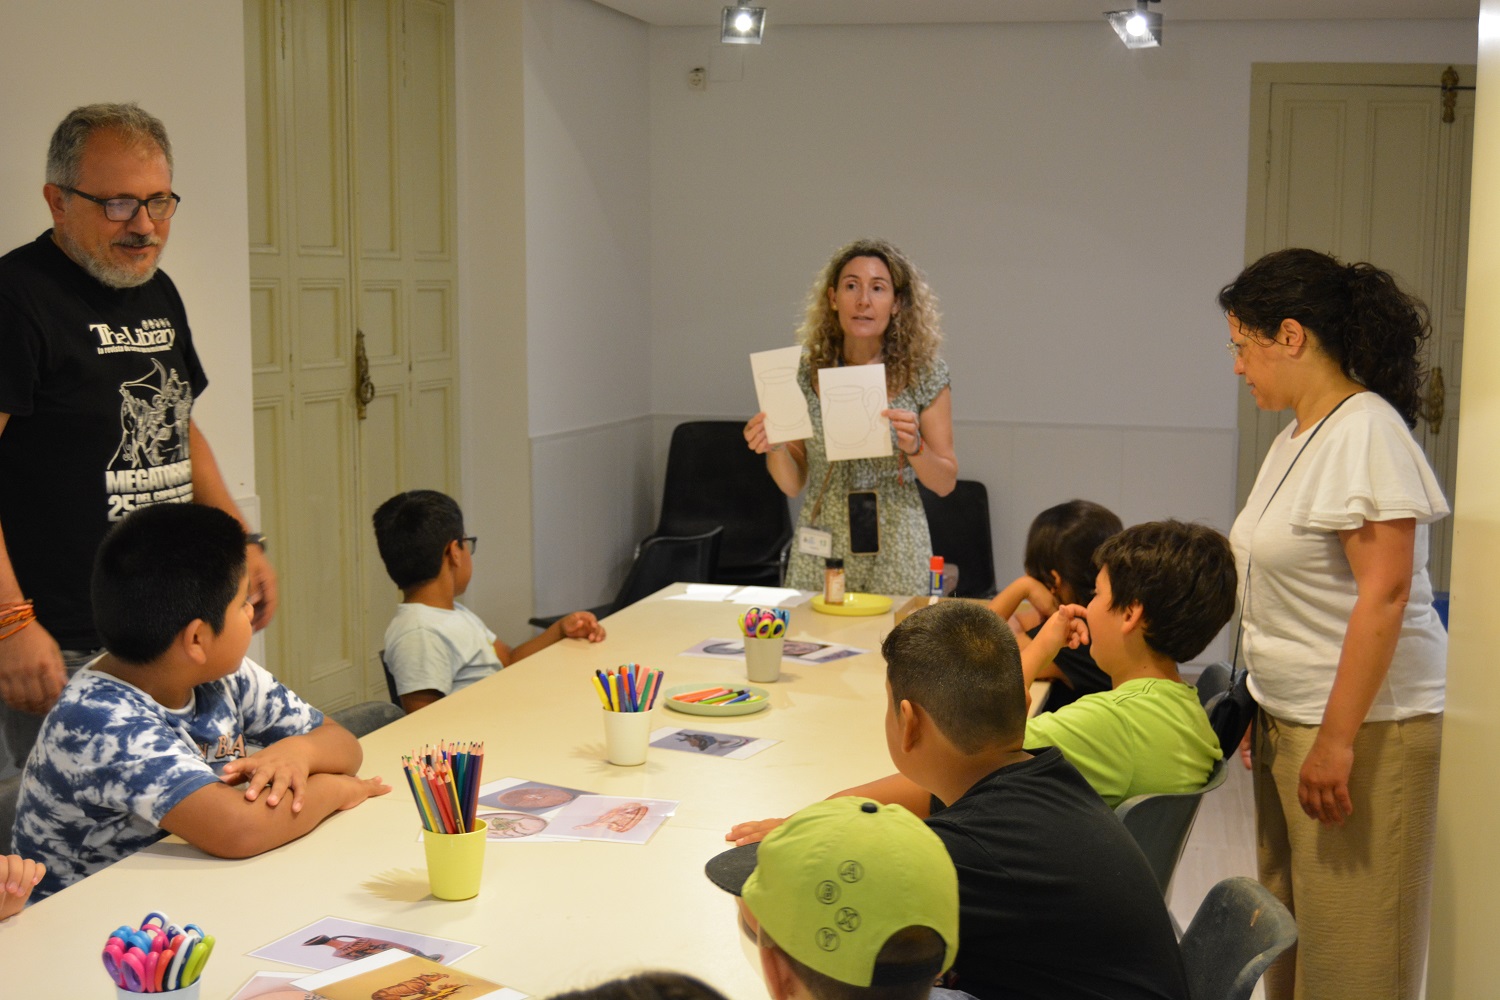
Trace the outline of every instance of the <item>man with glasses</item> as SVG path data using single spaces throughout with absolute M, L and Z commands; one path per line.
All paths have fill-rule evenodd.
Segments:
M 89 588 L 93 556 L 107 528 L 132 510 L 157 503 L 194 501 L 222 509 L 244 523 L 202 434 L 190 419 L 193 402 L 207 386 L 179 293 L 158 265 L 181 197 L 172 191 L 172 149 L 162 122 L 134 104 L 95 104 L 74 109 L 51 136 L 43 191 L 54 225 L 35 240 L 0 258 L 0 605 L 0 720 L 8 747 L 19 766 L 34 741 L 42 716 L 56 699 L 69 674 L 93 657 L 101 644 L 93 624 Z M 267 624 L 276 607 L 276 577 L 264 555 L 264 538 L 252 534 L 248 555 L 257 629 Z

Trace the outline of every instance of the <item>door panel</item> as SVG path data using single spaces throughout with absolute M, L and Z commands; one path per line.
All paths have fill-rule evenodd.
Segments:
M 264 520 L 282 582 L 282 606 L 267 635 L 269 667 L 300 692 L 325 709 L 386 695 L 377 652 L 397 597 L 377 556 L 369 519 L 375 506 L 399 490 L 426 486 L 458 494 L 453 232 L 452 0 L 245 0 L 256 454 Z M 413 409 L 413 386 L 439 387 L 441 417 Z M 422 342 L 440 345 L 413 358 L 412 323 L 422 324 Z M 367 405 L 359 405 L 357 383 L 363 373 L 369 380 Z
M 1438 423 L 1422 418 L 1415 431 L 1450 499 L 1455 457 L 1468 195 L 1468 167 L 1472 145 L 1472 90 L 1457 94 L 1457 121 L 1442 123 L 1443 95 L 1438 86 L 1443 68 L 1403 66 L 1280 66 L 1255 66 L 1252 108 L 1252 164 L 1247 233 L 1247 262 L 1280 247 L 1302 246 L 1331 253 L 1347 261 L 1369 261 L 1394 273 L 1401 285 L 1430 306 L 1433 332 L 1428 347 L 1428 365 L 1441 375 L 1445 415 Z M 1269 444 L 1291 418 L 1290 413 L 1263 413 L 1243 391 L 1240 400 L 1240 448 L 1237 493 L 1242 506 Z M 1430 569 L 1435 588 L 1446 589 L 1451 538 L 1451 518 L 1433 527 Z M 1461 78 L 1473 80 L 1473 69 L 1460 69 Z

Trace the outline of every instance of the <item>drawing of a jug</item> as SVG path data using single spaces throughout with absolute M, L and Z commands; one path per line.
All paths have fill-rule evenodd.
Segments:
M 830 440 L 842 447 L 854 447 L 864 442 L 878 429 L 877 418 L 885 403 L 884 394 L 878 387 L 845 386 L 832 387 L 824 393 L 826 411 L 824 416 L 825 426 Z
M 764 370 L 760 375 L 762 396 L 761 407 L 767 414 L 767 423 L 776 428 L 791 428 L 799 425 L 801 416 L 804 411 L 804 403 L 801 391 L 796 379 L 797 370 L 794 366 Z M 779 414 L 781 421 L 775 419 Z

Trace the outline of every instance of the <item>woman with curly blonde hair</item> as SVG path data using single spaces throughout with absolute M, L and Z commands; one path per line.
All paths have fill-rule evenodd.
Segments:
M 917 481 L 942 496 L 952 491 L 958 477 L 953 442 L 949 369 L 936 352 L 941 339 L 935 299 L 920 271 L 896 247 L 882 240 L 869 239 L 853 242 L 835 254 L 814 284 L 799 337 L 805 350 L 797 375 L 813 423 L 813 435 L 806 440 L 769 444 L 763 411 L 748 421 L 743 432 L 750 450 L 766 455 L 768 471 L 785 494 L 797 497 L 811 481 L 814 490 L 800 513 L 799 528 L 813 528 L 830 533 L 833 558 L 843 558 L 849 590 L 893 594 L 926 594 L 931 547 Z M 817 374 L 822 368 L 884 363 L 889 407 L 881 412 L 890 421 L 896 452 L 890 457 L 829 462 L 825 451 Z M 874 551 L 851 552 L 849 529 L 850 494 L 875 494 L 879 537 Z M 822 589 L 824 559 L 794 544 L 786 585 L 806 590 Z

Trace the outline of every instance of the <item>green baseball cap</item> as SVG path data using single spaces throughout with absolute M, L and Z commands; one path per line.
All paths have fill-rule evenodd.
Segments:
M 959 900 L 956 870 L 940 838 L 906 808 L 855 797 L 840 797 L 803 808 L 759 843 L 726 851 L 707 862 L 706 874 L 718 887 L 741 897 L 758 922 L 782 950 L 807 967 L 836 980 L 855 986 L 892 985 L 887 977 L 875 982 L 876 958 L 893 934 L 911 926 L 929 926 L 945 943 L 941 967 L 910 970 L 909 979 L 934 976 L 952 966 L 958 943 Z

